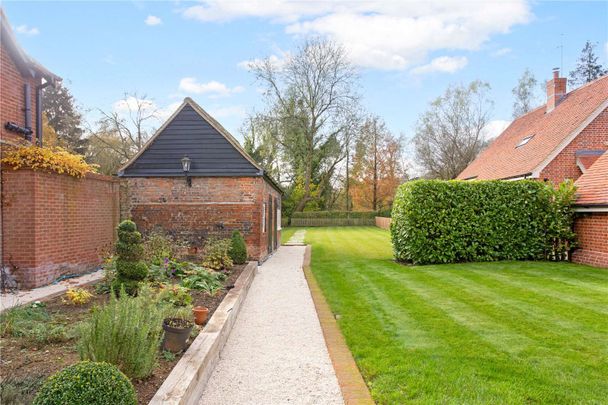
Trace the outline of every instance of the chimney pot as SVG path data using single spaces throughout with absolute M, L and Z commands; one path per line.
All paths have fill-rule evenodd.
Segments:
M 562 100 L 565 96 L 567 92 L 567 79 L 559 77 L 559 69 L 554 67 L 553 72 L 553 78 L 547 82 L 546 86 L 547 92 L 547 97 L 546 112 L 548 113 L 552 111 Z

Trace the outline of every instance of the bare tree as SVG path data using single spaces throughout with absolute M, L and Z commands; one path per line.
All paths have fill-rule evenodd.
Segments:
M 286 159 L 291 162 L 292 171 L 303 177 L 303 193 L 294 207 L 295 211 L 301 211 L 314 197 L 312 192 L 313 184 L 317 185 L 315 195 L 322 195 L 329 184 L 336 167 L 346 157 L 345 146 L 349 131 L 356 121 L 359 96 L 356 91 L 357 74 L 347 59 L 344 49 L 331 41 L 316 39 L 305 41 L 295 54 L 288 56 L 284 64 L 279 66 L 269 58 L 250 67 L 259 81 L 265 85 L 270 109 L 265 115 L 267 119 L 275 121 L 278 129 L 274 135 L 281 148 Z
M 158 110 L 153 102 L 144 95 L 139 97 L 137 93 L 130 94 L 125 92 L 123 99 L 116 103 L 114 110 L 107 112 L 100 109 L 101 118 L 97 123 L 97 128 L 91 131 L 91 137 L 96 139 L 95 144 L 104 146 L 110 149 L 121 158 L 125 162 L 129 159 L 141 149 L 149 138 L 151 131 L 151 124 L 158 119 Z
M 483 133 L 488 122 L 493 103 L 487 96 L 490 86 L 485 82 L 475 81 L 466 86 L 457 86 L 449 87 L 443 95 L 432 102 L 429 108 L 419 119 L 415 135 L 413 139 L 417 161 L 425 171 L 426 177 L 445 179 L 453 179 L 473 161 L 485 144 Z
M 516 118 L 532 110 L 535 106 L 537 99 L 535 91 L 536 91 L 538 82 L 530 70 L 526 69 L 520 77 L 516 86 L 511 90 L 514 97 L 513 110 L 513 118 Z

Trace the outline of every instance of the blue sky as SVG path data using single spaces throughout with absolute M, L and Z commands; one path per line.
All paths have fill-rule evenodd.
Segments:
M 511 119 L 512 103 L 511 89 L 525 68 L 529 68 L 542 83 L 551 76 L 551 68 L 561 66 L 559 45 L 563 43 L 563 69 L 569 73 L 587 39 L 598 43 L 596 50 L 602 64 L 608 65 L 608 2 L 529 2 L 522 0 L 503 2 L 407 2 L 341 1 L 337 2 L 239 1 L 220 0 L 196 2 L 33 2 L 4 0 L 3 6 L 21 44 L 29 54 L 65 80 L 84 110 L 121 108 L 116 102 L 128 91 L 147 95 L 165 116 L 186 96 L 191 96 L 240 139 L 238 130 L 247 113 L 265 106 L 257 85 L 243 62 L 272 55 L 280 61 L 308 35 L 330 37 L 344 46 L 360 72 L 362 103 L 367 110 L 382 117 L 394 132 L 412 136 L 417 117 L 449 85 L 479 79 L 489 82 L 492 88 L 494 132 Z M 93 111 L 85 114 L 91 122 L 96 116 Z M 539 102 L 544 97 L 539 88 Z

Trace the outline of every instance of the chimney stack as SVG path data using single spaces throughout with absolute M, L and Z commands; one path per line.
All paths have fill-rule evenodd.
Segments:
M 548 113 L 552 111 L 562 100 L 565 96 L 567 92 L 567 79 L 559 77 L 559 69 L 554 67 L 553 72 L 553 78 L 547 82 L 546 86 L 547 92 L 547 97 L 546 112 Z

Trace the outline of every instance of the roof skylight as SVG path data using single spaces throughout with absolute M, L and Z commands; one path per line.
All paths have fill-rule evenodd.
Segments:
M 516 146 L 516 148 L 522 147 L 523 146 L 527 144 L 534 136 L 533 134 L 522 139 Z

